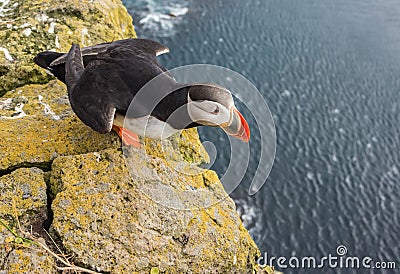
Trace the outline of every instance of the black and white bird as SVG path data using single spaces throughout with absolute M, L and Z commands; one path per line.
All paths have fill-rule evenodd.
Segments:
M 39 53 L 34 59 L 35 63 L 49 72 L 66 84 L 72 109 L 84 124 L 101 133 L 107 133 L 114 129 L 126 145 L 140 146 L 138 138 L 136 134 L 156 139 L 166 138 L 183 129 L 204 125 L 221 128 L 229 134 L 245 142 L 249 142 L 250 134 L 249 127 L 245 119 L 235 106 L 231 92 L 223 87 L 210 83 L 196 83 L 184 84 L 178 83 L 168 71 L 158 63 L 156 56 L 170 51 L 167 47 L 155 41 L 144 39 L 126 39 L 108 43 L 104 43 L 80 49 L 79 44 L 73 44 L 68 53 L 62 53 L 47 51 Z M 138 100 L 132 111 L 130 106 L 132 101 L 146 83 L 162 74 L 163 84 L 151 92 L 140 94 L 145 100 Z M 172 90 L 168 92 L 163 91 L 163 87 L 167 87 Z M 162 98 L 156 101 L 150 99 L 154 97 Z

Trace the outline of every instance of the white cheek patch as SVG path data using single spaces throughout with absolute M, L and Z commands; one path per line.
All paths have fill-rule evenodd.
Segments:
M 200 101 L 202 102 L 190 101 L 187 108 L 189 115 L 192 121 L 197 122 L 203 124 L 216 126 L 228 123 L 230 122 L 230 111 L 224 106 L 219 103 L 211 101 Z M 219 112 L 216 114 L 211 113 L 218 107 Z

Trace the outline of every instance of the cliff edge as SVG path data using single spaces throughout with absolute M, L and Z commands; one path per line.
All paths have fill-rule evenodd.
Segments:
M 119 0 L 85 1 L 76 0 L 58 1 L 51 0 L 27 1 L 7 0 L 0 3 L 0 137 L 0 273 L 55 273 L 72 271 L 50 253 L 26 241 L 19 233 L 28 232 L 56 254 L 63 253 L 71 263 L 97 272 L 120 273 L 273 273 L 270 268 L 262 270 L 255 264 L 260 252 L 241 222 L 233 202 L 226 194 L 215 172 L 198 167 L 209 160 L 195 129 L 187 130 L 173 136 L 165 144 L 145 139 L 143 149 L 124 147 L 114 133 L 100 135 L 83 124 L 71 110 L 65 86 L 33 64 L 32 59 L 38 52 L 46 50 L 67 51 L 73 41 L 85 46 L 102 42 L 135 37 L 131 18 Z

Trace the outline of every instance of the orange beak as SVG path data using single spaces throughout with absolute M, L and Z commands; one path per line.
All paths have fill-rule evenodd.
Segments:
M 250 137 L 250 130 L 247 122 L 244 118 L 242 114 L 234 107 L 233 106 L 232 121 L 229 126 L 223 127 L 222 128 L 226 133 L 242 141 L 247 143 L 249 141 Z

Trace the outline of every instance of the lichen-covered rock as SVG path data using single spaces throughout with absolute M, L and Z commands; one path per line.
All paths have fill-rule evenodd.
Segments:
M 0 187 L 1 191 L 0 200 L 0 219 L 4 222 L 12 229 L 22 236 L 18 226 L 17 220 L 19 220 L 22 229 L 26 232 L 31 230 L 37 233 L 42 230 L 42 223 L 47 217 L 47 204 L 46 185 L 43 171 L 37 168 L 21 168 L 7 175 L 0 177 Z M 32 249 L 21 247 L 18 248 L 10 242 L 15 238 L 4 226 L 0 225 L 0 273 L 55 273 L 54 263 L 54 259 L 36 248 L 32 245 Z
M 51 79 L 44 71 L 33 63 L 32 59 L 39 51 L 48 50 L 67 51 L 72 42 L 78 42 L 83 46 L 91 44 L 131 37 L 136 37 L 132 24 L 132 19 L 122 4 L 119 0 L 96 1 L 84 0 L 76 0 L 60 1 L 49 0 L 21 1 L 12 0 L 2 3 L 0 14 L 0 36 L 2 40 L 0 47 L 0 96 L 9 91 L 0 101 L 0 159 L 0 175 L 6 170 L 12 170 L 19 167 L 34 165 L 48 167 L 51 160 L 60 155 L 76 154 L 99 150 L 109 147 L 121 146 L 117 136 L 101 135 L 89 129 L 72 114 L 64 85 L 54 80 L 44 85 L 23 85 L 29 83 L 46 83 Z
M 97 270 L 118 273 L 251 273 L 258 268 L 255 264 L 259 251 L 240 221 L 232 201 L 227 195 L 214 172 L 198 168 L 209 161 L 208 155 L 201 143 L 195 128 L 173 136 L 164 142 L 142 138 L 143 149 L 123 148 L 115 133 L 99 134 L 83 124 L 71 110 L 65 85 L 49 76 L 31 61 L 39 51 L 48 50 L 67 51 L 73 41 L 83 46 L 135 36 L 130 16 L 119 0 L 69 0 L 65 1 L 45 0 L 20 1 L 10 0 L 1 2 L 0 17 L 0 97 L 0 137 L 0 216 L 12 229 L 17 230 L 16 215 L 25 231 L 40 232 L 48 210 L 46 190 L 53 201 L 54 219 L 51 228 L 61 237 L 61 249 L 74 256 L 74 261 Z M 0 224 L 0 273 L 57 273 L 54 259 L 36 249 L 9 247 L 10 232 Z M 265 273 L 272 273 L 268 267 Z
M 70 46 L 72 42 L 78 42 L 83 46 L 120 39 L 134 37 L 135 33 L 132 24 L 132 18 L 119 0 L 96 1 L 84 0 L 69 0 L 65 1 L 47 0 L 34 0 L 26 1 L 10 0 L 2 3 L 0 11 L 0 36 L 2 40 L 0 46 L 0 96 L 9 90 L 30 83 L 46 83 L 50 77 L 41 69 L 32 65 L 32 58 L 40 51 L 49 50 L 66 51 Z
M 5 254 L 0 253 L 0 260 L 2 263 L 0 270 L 0 274 L 11 274 L 30 273 L 28 274 L 59 273 L 55 267 L 55 263 L 54 259 L 43 252 L 42 252 L 33 246 L 30 248 L 22 247 L 17 249 L 13 249 Z M 0 245 L 4 244 L 1 239 L 1 227 L 0 229 Z
M 252 273 L 259 251 L 242 224 L 236 212 L 234 203 L 226 194 L 216 175 L 213 171 L 199 169 L 195 175 L 187 175 L 174 170 L 176 163 L 145 154 L 139 150 L 131 148 L 124 148 L 124 154 L 121 150 L 111 149 L 83 155 L 60 157 L 54 160 L 50 180 L 53 192 L 57 194 L 52 206 L 54 214 L 53 226 L 62 239 L 64 247 L 75 255 L 78 262 L 97 270 L 115 273 L 130 273 L 134 272 L 149 273 L 155 266 L 160 272 L 177 273 L 202 273 L 206 272 L 231 273 Z
M 73 112 L 70 106 L 65 86 L 61 81 L 53 80 L 46 84 L 33 84 L 24 86 L 8 92 L 5 96 L 0 98 L 0 146 L 0 175 L 7 170 L 33 165 L 49 168 L 50 162 L 58 156 L 80 154 L 97 151 L 107 148 L 116 148 L 121 147 L 121 142 L 115 133 L 99 134 L 82 123 Z M 180 160 L 198 164 L 209 162 L 208 155 L 200 141 L 196 129 L 190 129 L 176 135 L 163 143 L 149 139 L 143 140 L 147 152 L 153 155 L 170 158 L 176 161 Z
M 193 164 L 198 165 L 209 163 L 210 159 L 208 154 L 201 142 L 198 135 L 197 129 L 193 128 L 191 129 L 183 130 L 180 134 L 175 134 L 162 142 L 155 140 L 147 138 L 143 140 L 144 145 L 146 153 L 155 156 L 165 159 L 176 161 L 182 161 Z
M 121 143 L 116 134 L 99 134 L 83 124 L 72 111 L 70 107 L 64 84 L 58 81 L 54 80 L 44 85 L 33 84 L 20 87 L 8 93 L 0 99 L 0 172 L 22 166 L 35 165 L 49 167 L 50 161 L 60 155 L 66 155 L 86 153 L 112 147 L 120 147 Z
M 39 228 L 47 216 L 47 204 L 46 185 L 44 178 L 43 171 L 37 168 L 21 168 L 7 175 L 0 177 L 0 187 L 1 191 L 0 200 L 0 217 L 9 221 L 12 221 L 11 225 L 16 228 L 16 217 L 18 217 L 21 224 L 24 225 L 31 225 L 35 226 L 39 224 Z

